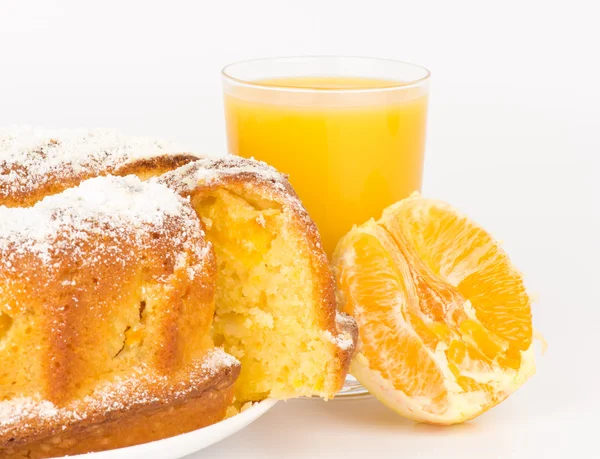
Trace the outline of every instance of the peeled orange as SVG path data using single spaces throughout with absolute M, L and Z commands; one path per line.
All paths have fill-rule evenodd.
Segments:
M 350 231 L 338 244 L 333 260 L 337 283 L 340 309 L 356 317 L 360 332 L 360 346 L 349 371 L 374 395 L 397 412 L 416 421 L 443 424 L 459 423 L 475 417 L 502 401 L 524 383 L 535 371 L 532 342 L 531 300 L 526 291 L 521 275 L 490 234 L 446 203 L 414 195 L 386 209 L 379 221 L 370 221 Z

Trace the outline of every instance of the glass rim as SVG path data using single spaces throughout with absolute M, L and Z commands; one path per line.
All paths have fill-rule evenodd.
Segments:
M 431 76 L 431 72 L 426 67 L 405 61 L 383 58 L 358 56 L 340 55 L 310 55 L 308 56 L 298 56 L 272 57 L 249 59 L 233 62 L 222 68 L 221 74 L 224 79 L 240 86 L 257 89 L 274 91 L 308 93 L 329 93 L 333 94 L 348 93 L 365 93 L 395 91 L 413 88 L 420 86 L 428 82 Z M 298 61 L 302 60 L 313 61 L 326 60 L 329 59 L 344 59 L 391 63 L 405 65 L 423 71 L 425 75 L 420 78 L 413 79 L 408 82 L 389 85 L 389 86 L 345 88 L 311 88 L 296 86 L 287 86 L 271 84 L 265 84 L 254 81 L 244 79 L 233 76 L 229 71 L 231 67 L 250 64 L 263 63 L 269 61 Z

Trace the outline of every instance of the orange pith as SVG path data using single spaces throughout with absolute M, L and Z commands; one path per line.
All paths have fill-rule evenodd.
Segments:
M 361 349 L 350 370 L 369 389 L 391 407 L 415 420 L 446 424 L 464 421 L 480 414 L 504 399 L 527 379 L 533 371 L 530 300 L 519 273 L 511 264 L 507 256 L 489 234 L 445 203 L 414 196 L 387 208 L 379 221 L 370 221 L 348 233 L 339 243 L 333 261 L 338 287 L 340 308 L 356 317 L 360 329 Z

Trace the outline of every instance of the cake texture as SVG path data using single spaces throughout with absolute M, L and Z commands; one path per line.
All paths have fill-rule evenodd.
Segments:
M 27 208 L 0 208 L 0 458 L 22 457 L 37 458 L 101 450 L 141 443 L 192 430 L 222 419 L 232 399 L 234 382 L 239 372 L 239 361 L 214 347 L 211 337 L 215 287 L 215 263 L 213 251 L 189 202 L 158 183 L 141 182 L 137 177 L 97 177 Z
M 233 156 L 196 161 L 151 180 L 166 185 L 190 200 L 204 225 L 207 237 L 214 247 L 217 263 L 216 310 L 212 332 L 215 342 L 241 361 L 242 369 L 236 388 L 236 399 L 241 402 L 269 397 L 281 399 L 303 396 L 318 396 L 328 399 L 333 397 L 342 386 L 357 342 L 357 325 L 351 317 L 337 312 L 333 278 L 315 226 L 284 175 L 262 162 Z
M 48 129 L 16 126 L 14 127 L 0 127 L 0 204 L 9 207 L 18 207 L 29 206 L 45 197 L 75 186 L 89 178 L 107 175 L 125 176 L 133 173 L 143 179 L 158 175 L 178 167 L 199 157 L 186 152 L 184 147 L 175 143 L 162 140 L 125 136 L 113 130 L 99 129 Z

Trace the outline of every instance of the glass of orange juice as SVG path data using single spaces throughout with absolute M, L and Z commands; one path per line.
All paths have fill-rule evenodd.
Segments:
M 420 189 L 422 180 L 429 87 L 429 70 L 406 62 L 369 58 L 345 57 L 291 57 L 253 60 L 231 64 L 223 69 L 224 101 L 229 151 L 234 154 L 260 159 L 289 175 L 290 181 L 319 229 L 325 251 L 331 255 L 339 239 L 356 224 L 361 224 L 370 218 L 378 218 L 384 208 Z M 360 395 L 368 393 L 349 375 L 345 387 L 338 395 Z
M 371 58 L 343 57 L 291 57 L 253 60 L 231 64 L 223 69 L 225 112 L 229 151 L 234 154 L 260 159 L 289 175 L 292 184 L 319 229 L 326 252 L 331 255 L 339 239 L 356 224 L 360 224 L 372 217 L 378 218 L 383 208 L 421 189 L 428 101 L 429 71 L 419 66 L 403 62 Z

